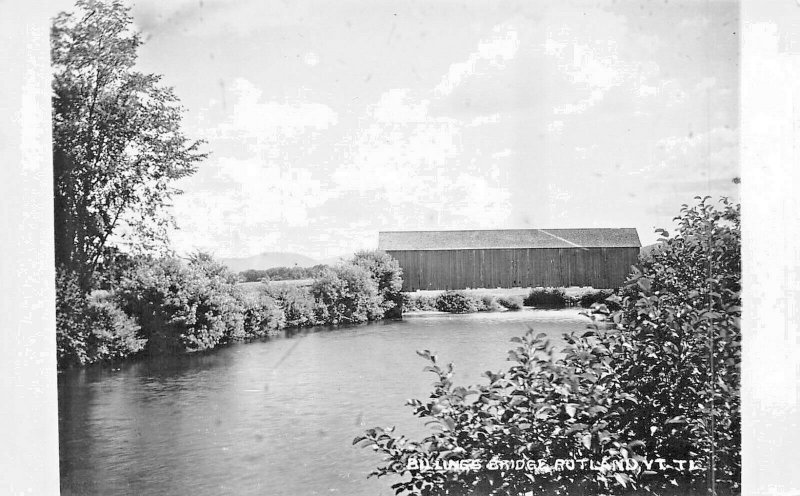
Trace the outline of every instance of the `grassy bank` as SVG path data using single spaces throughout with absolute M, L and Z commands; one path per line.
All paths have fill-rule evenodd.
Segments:
M 603 303 L 605 299 L 612 294 L 612 290 L 583 287 L 553 288 L 482 288 L 459 290 L 424 290 L 403 293 L 403 313 L 410 313 L 424 311 L 443 311 L 453 313 L 467 313 L 485 311 L 497 311 L 518 310 L 524 307 L 545 308 L 561 308 L 578 306 L 588 308 L 594 303 Z

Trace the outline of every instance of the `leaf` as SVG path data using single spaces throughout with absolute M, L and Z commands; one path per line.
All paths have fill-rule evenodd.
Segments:
M 627 448 L 632 449 L 638 447 L 643 447 L 645 446 L 645 442 L 641 440 L 635 440 L 627 444 Z
M 587 449 L 591 449 L 592 434 L 588 433 L 583 436 L 582 437 L 582 443 Z
M 578 431 L 584 430 L 584 429 L 588 428 L 588 425 L 583 423 L 577 423 L 573 424 L 566 430 L 564 432 L 565 435 L 571 434 Z
M 630 481 L 630 477 L 628 475 L 620 473 L 616 473 L 615 472 L 614 477 L 617 482 L 624 487 L 627 487 L 627 485 Z

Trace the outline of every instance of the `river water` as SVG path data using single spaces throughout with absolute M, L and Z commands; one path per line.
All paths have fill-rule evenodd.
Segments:
M 402 320 L 335 329 L 317 328 L 259 342 L 233 345 L 206 353 L 167 361 L 141 360 L 113 368 L 68 371 L 59 376 L 59 415 L 62 494 L 234 495 L 392 495 L 390 480 L 365 477 L 381 460 L 372 450 L 352 446 L 352 439 L 369 427 L 396 425 L 399 432 L 420 439 L 427 431 L 404 403 L 409 398 L 426 399 L 435 376 L 421 370 L 426 364 L 414 351 L 428 349 L 437 353 L 441 362 L 455 362 L 455 383 L 465 385 L 481 382 L 484 370 L 499 371 L 507 366 L 506 352 L 513 347 L 510 338 L 524 334 L 528 327 L 549 334 L 557 343 L 563 333 L 585 329 L 587 320 L 575 310 L 530 310 L 463 315 L 433 314 L 408 315 Z

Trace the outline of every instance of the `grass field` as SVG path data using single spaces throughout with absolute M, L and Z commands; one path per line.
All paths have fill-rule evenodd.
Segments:
M 247 291 L 257 292 L 266 287 L 274 287 L 284 285 L 299 287 L 309 286 L 313 283 L 313 279 L 298 279 L 296 280 L 287 280 L 262 282 L 258 281 L 252 282 L 243 282 L 238 284 L 239 287 Z

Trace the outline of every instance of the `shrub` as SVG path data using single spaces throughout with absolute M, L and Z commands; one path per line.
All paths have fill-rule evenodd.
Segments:
M 417 305 L 420 310 L 425 311 L 436 311 L 437 309 L 436 305 L 437 297 L 431 296 L 422 295 L 416 299 Z
M 499 304 L 497 299 L 491 295 L 484 295 L 477 301 L 478 305 L 478 310 L 481 311 L 492 312 L 501 310 L 503 307 Z
M 243 323 L 241 335 L 230 336 L 234 338 L 241 339 L 255 338 L 274 333 L 286 326 L 286 318 L 280 304 L 271 296 L 265 292 L 251 292 L 238 289 L 234 293 L 242 313 Z
M 57 360 L 59 368 L 74 365 L 81 365 L 88 362 L 87 344 L 89 331 L 85 317 L 87 310 L 87 301 L 77 282 L 77 275 L 58 267 L 56 274 L 56 332 Z
M 113 294 L 105 292 L 96 292 L 89 299 L 87 307 L 87 314 L 90 330 L 88 345 L 90 362 L 110 361 L 123 359 L 138 352 L 144 348 L 147 340 L 139 336 L 140 328 L 136 320 L 125 314 L 113 299 Z
M 524 305 L 528 306 L 557 308 L 562 308 L 568 305 L 570 301 L 562 289 L 552 288 L 533 288 L 524 300 Z
M 434 297 L 412 293 L 402 293 L 403 303 L 403 312 L 424 311 L 432 311 L 436 310 L 436 297 Z
M 192 256 L 188 264 L 174 258 L 163 258 L 142 263 L 127 277 L 123 279 L 119 293 L 124 311 L 136 317 L 142 327 L 143 335 L 148 338 L 148 351 L 152 353 L 168 353 L 200 351 L 214 347 L 230 338 L 243 335 L 243 315 L 238 302 L 233 295 L 233 284 L 236 278 L 225 267 L 203 254 Z
M 411 312 L 416 310 L 416 299 L 412 297 L 410 293 L 402 293 L 402 306 L 403 312 Z
M 317 322 L 328 324 L 357 323 L 383 318 L 384 311 L 378 285 L 368 270 L 362 267 L 348 264 L 344 264 L 325 270 L 319 277 L 315 279 L 311 287 L 311 294 L 315 301 L 315 315 Z
M 530 331 L 524 337 L 512 339 L 520 345 L 508 355 L 515 363 L 506 373 L 496 374 L 487 371 L 488 384 L 466 387 L 454 386 L 452 364 L 442 366 L 428 350 L 418 353 L 429 362 L 426 369 L 437 376 L 434 389 L 427 401 L 409 400 L 416 416 L 437 428 L 418 443 L 396 435 L 393 428 L 372 428 L 353 442 L 372 447 L 384 456 L 384 463 L 370 474 L 374 476 L 398 475 L 406 477 L 391 486 L 399 494 L 446 495 L 486 494 L 507 495 L 536 491 L 541 494 L 570 494 L 578 484 L 584 485 L 584 494 L 596 494 L 616 480 L 628 481 L 626 473 L 610 471 L 602 473 L 585 470 L 566 471 L 533 477 L 533 471 L 491 466 L 492 461 L 530 459 L 554 466 L 557 459 L 586 459 L 598 462 L 604 458 L 608 461 L 622 458 L 621 449 L 635 453 L 636 444 L 629 444 L 607 429 L 604 417 L 615 397 L 615 378 L 602 359 L 604 355 L 589 353 L 592 347 L 585 338 L 575 338 L 575 345 L 562 360 L 556 360 L 544 336 Z M 477 460 L 478 469 L 464 472 L 420 468 L 420 461 L 443 464 L 461 460 Z
M 303 288 L 292 285 L 283 284 L 279 286 L 270 286 L 267 291 L 269 295 L 277 301 L 283 313 L 286 327 L 303 327 L 317 325 L 314 314 L 315 304 L 314 299 L 306 288 Z
M 741 347 L 740 308 L 741 273 L 739 207 L 724 199 L 719 210 L 701 200 L 694 208 L 684 206 L 678 218 L 678 232 L 672 239 L 662 230 L 664 247 L 635 270 L 620 295 L 608 298 L 622 307 L 612 315 L 620 330 L 608 332 L 597 330 L 565 336 L 568 345 L 557 360 L 544 334 L 527 333 L 508 355 L 513 364 L 504 374 L 487 372 L 488 384 L 460 388 L 452 384 L 452 365 L 441 366 L 429 351 L 420 352 L 438 379 L 428 401 L 409 400 L 415 415 L 439 427 L 418 443 L 394 434 L 393 428 L 374 428 L 354 440 L 383 453 L 385 461 L 371 475 L 404 477 L 391 487 L 399 494 L 520 494 L 530 492 L 549 494 L 603 494 L 641 488 L 641 493 L 701 494 L 712 482 L 720 493 L 735 492 L 739 485 L 741 467 L 740 382 Z M 544 473 L 530 478 L 531 472 L 502 466 L 492 470 L 491 461 L 499 459 L 510 460 L 531 459 L 557 467 L 558 459 L 587 460 L 603 467 Z M 702 470 L 683 469 L 674 462 L 662 469 L 627 471 L 624 464 L 659 459 L 700 461 Z M 418 462 L 442 463 L 478 459 L 478 469 L 467 471 L 425 470 Z
M 367 270 L 376 282 L 382 301 L 381 305 L 386 316 L 399 317 L 402 313 L 402 270 L 397 260 L 379 249 L 374 251 L 360 251 L 356 253 L 349 263 Z
M 98 362 L 122 359 L 138 352 L 144 347 L 146 340 L 139 335 L 140 326 L 119 308 L 107 291 L 97 292 L 91 296 L 83 294 L 78 285 L 74 274 L 58 269 L 57 273 L 56 286 L 56 334 L 58 367 L 62 368 L 75 365 L 85 365 Z
M 627 393 L 637 396 L 640 401 L 623 403 L 626 413 L 622 427 L 644 441 L 647 453 L 669 459 L 692 458 L 704 460 L 706 467 L 714 466 L 714 475 L 719 483 L 738 486 L 741 468 L 740 379 L 741 349 L 741 252 L 740 207 L 723 198 L 719 209 L 708 203 L 705 197 L 693 207 L 683 206 L 677 220 L 677 234 L 671 238 L 663 229 L 660 249 L 643 259 L 619 298 L 611 297 L 623 307 L 614 317 L 622 330 L 620 343 L 613 350 L 619 357 L 615 368 Z
M 477 312 L 479 307 L 478 306 L 477 301 L 464 293 L 459 291 L 448 290 L 438 296 L 435 302 L 436 309 L 440 311 L 452 313 L 468 313 Z
M 578 298 L 578 304 L 584 308 L 588 308 L 595 304 L 605 304 L 612 310 L 616 310 L 620 308 L 616 302 L 606 300 L 614 294 L 614 291 L 610 290 L 596 290 L 594 291 L 590 291 L 583 294 Z
M 518 296 L 510 296 L 506 297 L 502 297 L 498 299 L 498 303 L 503 307 L 509 310 L 521 310 L 523 307 L 523 299 Z

